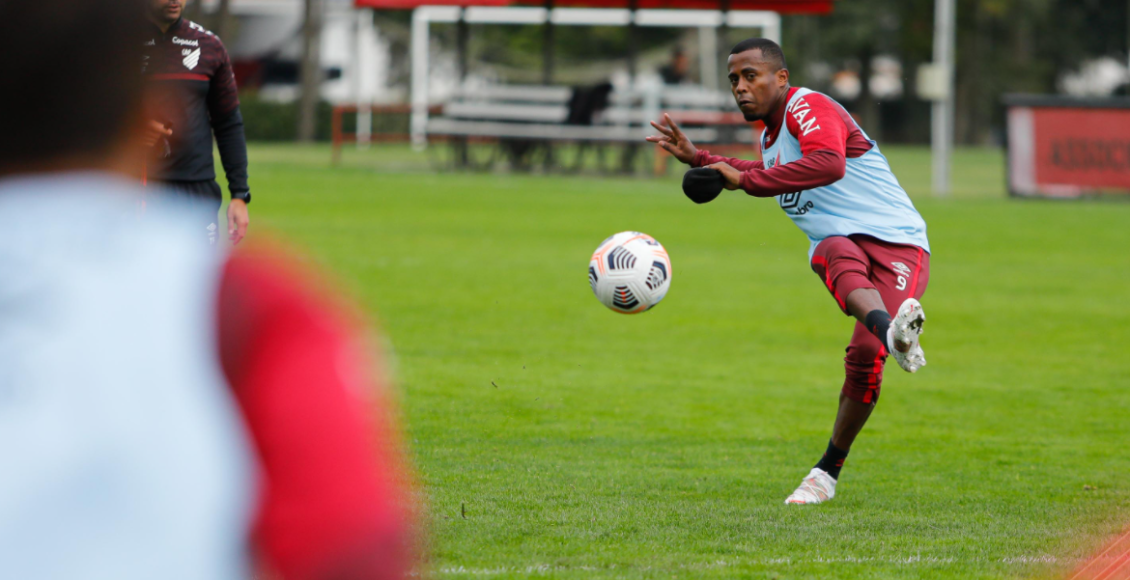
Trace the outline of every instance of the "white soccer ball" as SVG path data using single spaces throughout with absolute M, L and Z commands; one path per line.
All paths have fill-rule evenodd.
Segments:
M 604 241 L 593 254 L 589 266 L 589 279 L 593 292 L 602 303 L 613 311 L 626 314 L 634 314 L 650 309 L 661 301 L 669 289 L 672 271 L 670 259 L 662 245 L 649 235 L 639 232 L 629 231 L 615 234 Z

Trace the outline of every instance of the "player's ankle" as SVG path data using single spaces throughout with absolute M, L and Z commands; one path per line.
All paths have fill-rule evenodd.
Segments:
M 820 469 L 826 472 L 834 479 L 838 480 L 843 465 L 849 452 L 848 450 L 844 450 L 839 448 L 830 440 L 826 451 L 824 455 L 815 467 Z
M 883 309 L 874 309 L 866 315 L 864 324 L 868 331 L 875 335 L 888 350 L 892 351 L 899 345 L 889 338 L 889 330 L 892 319 L 891 315 Z M 905 352 L 909 347 L 909 345 L 904 345 L 898 352 Z

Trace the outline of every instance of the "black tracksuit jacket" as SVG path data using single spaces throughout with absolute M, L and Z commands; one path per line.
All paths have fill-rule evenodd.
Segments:
M 249 198 L 246 145 L 235 80 L 228 55 L 219 38 L 196 23 L 180 18 L 164 34 L 154 25 L 144 43 L 143 74 L 152 92 L 151 116 L 173 130 L 168 140 L 167 155 L 148 168 L 148 178 L 163 181 L 209 181 L 215 179 L 212 143 L 214 134 L 232 198 Z

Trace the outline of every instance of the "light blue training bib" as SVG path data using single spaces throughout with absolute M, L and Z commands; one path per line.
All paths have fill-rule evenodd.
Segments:
M 877 144 L 860 128 L 861 133 L 872 143 L 872 148 L 859 158 L 847 158 L 845 177 L 827 186 L 776 196 L 780 206 L 810 240 L 809 259 L 820 241 L 828 237 L 866 234 L 887 242 L 916 245 L 930 252 L 924 221 L 890 169 L 887 159 L 880 152 Z M 766 169 L 798 160 L 803 156 L 798 138 L 789 132 L 786 118 L 780 136 L 772 146 L 765 147 L 766 132 L 761 135 L 762 155 Z M 788 102 L 785 115 L 797 118 L 802 133 L 818 130 L 821 119 L 807 113 L 811 107 L 804 98 L 815 92 L 801 87 Z M 841 105 L 825 95 L 836 107 Z

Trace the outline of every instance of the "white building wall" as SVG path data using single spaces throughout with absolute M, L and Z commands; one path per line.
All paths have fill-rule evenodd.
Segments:
M 323 82 L 321 94 L 324 99 L 334 103 L 354 103 L 360 94 L 376 102 L 386 102 L 394 96 L 389 91 L 391 57 L 389 43 L 371 23 L 371 17 L 367 29 L 358 34 L 358 11 L 354 9 L 351 0 L 324 0 L 325 8 L 320 53 L 323 70 L 340 69 L 341 77 Z M 238 32 L 231 41 L 225 40 L 230 56 L 236 60 L 252 60 L 266 58 L 296 62 L 301 61 L 304 0 L 232 0 L 231 13 L 238 22 Z M 260 91 L 261 98 L 288 102 L 298 99 L 298 84 L 263 85 Z M 219 0 L 201 0 L 207 13 L 216 9 Z

